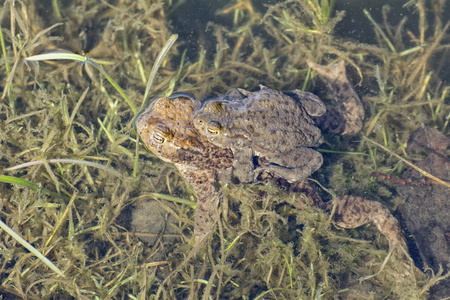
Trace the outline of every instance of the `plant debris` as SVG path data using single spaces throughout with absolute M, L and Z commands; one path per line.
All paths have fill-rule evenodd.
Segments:
M 136 145 L 133 109 L 98 71 L 88 63 L 65 61 L 25 62 L 24 57 L 66 50 L 94 59 L 121 88 L 136 107 L 141 107 L 151 67 L 173 33 L 181 36 L 167 53 L 151 88 L 150 97 L 172 94 L 173 90 L 191 92 L 198 98 L 207 98 L 237 87 L 254 90 L 258 83 L 281 90 L 304 89 L 322 96 L 327 93 L 306 63 L 307 59 L 328 66 L 340 59 L 346 62 L 348 74 L 365 106 L 364 134 L 400 156 L 408 158 L 405 146 L 411 132 L 427 124 L 448 137 L 450 114 L 449 86 L 448 16 L 443 13 L 445 1 L 416 0 L 401 8 L 384 6 L 379 15 L 367 9 L 365 18 L 356 20 L 373 31 L 371 43 L 344 38 L 346 31 L 358 31 L 359 26 L 343 29 L 339 24 L 347 18 L 344 12 L 335 10 L 332 1 L 305 0 L 263 1 L 237 0 L 227 6 L 221 1 L 197 4 L 209 19 L 197 24 L 187 13 L 196 5 L 181 0 L 123 1 L 96 1 L 92 0 L 52 1 L 24 1 L 6 0 L 0 10 L 2 57 L 0 61 L 0 166 L 2 174 L 21 179 L 15 183 L 0 182 L 0 219 L 57 266 L 66 277 L 60 277 L 4 231 L 0 231 L 0 293 L 4 298 L 127 299 L 185 298 L 274 299 L 331 299 L 335 298 L 380 299 L 427 299 L 430 288 L 446 275 L 408 274 L 395 252 L 387 253 L 387 241 L 372 227 L 344 232 L 332 227 L 328 216 L 304 204 L 306 195 L 285 190 L 273 184 L 229 185 L 222 188 L 221 218 L 215 235 L 204 248 L 191 248 L 194 194 L 175 168 Z M 360 195 L 381 202 L 394 211 L 398 205 L 395 188 L 377 182 L 370 175 L 373 171 L 400 177 L 405 165 L 358 137 L 327 137 L 322 149 L 326 163 L 313 177 L 338 195 Z M 141 241 L 128 221 L 133 209 L 139 209 L 145 201 L 154 201 L 162 226 L 156 231 L 154 240 Z M 395 20 L 402 13 L 416 17 L 417 23 L 407 19 Z

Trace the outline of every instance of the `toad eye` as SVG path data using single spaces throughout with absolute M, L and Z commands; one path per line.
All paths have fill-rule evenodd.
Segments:
M 172 137 L 173 135 L 171 131 L 168 127 L 163 125 L 158 125 L 160 126 L 155 126 L 152 137 L 153 142 L 158 144 L 162 144 Z
M 163 144 L 165 142 L 165 138 L 159 133 L 157 132 L 153 132 L 153 139 L 156 143 L 161 144 Z
M 211 135 L 217 135 L 221 132 L 222 128 L 222 126 L 219 122 L 215 121 L 209 121 L 206 128 L 207 133 Z

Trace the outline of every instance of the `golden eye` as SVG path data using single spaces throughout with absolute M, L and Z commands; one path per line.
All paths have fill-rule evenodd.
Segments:
M 209 127 L 208 126 L 207 131 L 208 133 L 212 135 L 217 135 L 218 133 L 218 131 L 213 129 Z
M 156 143 L 161 144 L 163 144 L 165 142 L 165 138 L 159 133 L 157 132 L 153 132 L 153 139 Z
M 219 122 L 215 121 L 209 121 L 206 128 L 207 133 L 213 135 L 218 135 L 222 129 L 222 125 Z
M 154 127 L 152 138 L 153 141 L 158 144 L 163 144 L 167 139 L 171 140 L 170 139 L 173 135 L 171 131 L 167 126 L 163 125 L 158 125 Z

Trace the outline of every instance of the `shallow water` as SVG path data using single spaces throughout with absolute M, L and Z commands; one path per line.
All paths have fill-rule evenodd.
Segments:
M 3 59 L 0 65 L 2 93 L 8 86 L 7 74 L 13 72 L 12 85 L 0 105 L 0 163 L 4 174 L 27 180 L 38 185 L 36 191 L 19 184 L 0 183 L 2 220 L 42 252 L 70 278 L 61 279 L 17 244 L 5 232 L 1 232 L 0 293 L 6 297 L 50 298 L 60 296 L 66 298 L 149 298 L 157 294 L 159 285 L 164 298 L 195 298 L 200 292 L 219 298 L 316 298 L 331 299 L 347 288 L 347 297 L 399 299 L 406 296 L 425 300 L 426 294 L 422 290 L 431 277 L 419 275 L 417 281 L 405 275 L 401 261 L 389 260 L 381 274 L 360 284 L 358 279 L 379 272 L 388 251 L 386 240 L 371 226 L 343 232 L 330 226 L 326 215 L 303 204 L 303 193 L 286 191 L 273 185 L 232 185 L 224 188 L 222 223 L 207 248 L 188 260 L 192 230 L 194 194 L 173 166 L 140 148 L 136 178 L 133 174 L 136 135 L 133 130 L 133 111 L 114 88 L 92 66 L 61 61 L 54 63 L 25 64 L 17 58 L 60 49 L 81 53 L 85 51 L 89 57 L 112 62 L 103 68 L 122 88 L 136 107 L 140 109 L 149 71 L 171 33 L 178 33 L 179 37 L 157 74 L 149 96 L 156 97 L 174 91 L 187 91 L 199 98 L 222 94 L 234 86 L 254 91 L 259 83 L 281 90 L 303 88 L 325 97 L 326 91 L 317 79 L 309 79 L 306 57 L 327 65 L 340 58 L 345 60 L 350 80 L 365 103 L 366 115 L 363 133 L 402 156 L 410 133 L 425 123 L 448 135 L 449 100 L 445 93 L 449 81 L 448 32 L 439 42 L 434 38 L 439 29 L 430 5 L 425 6 L 427 26 L 422 42 L 427 45 L 408 54 L 403 51 L 419 46 L 421 37 L 418 9 L 393 0 L 386 20 L 393 36 L 384 27 L 381 7 L 389 1 L 338 1 L 335 11 L 346 10 L 345 15 L 334 28 L 303 4 L 297 0 L 265 16 L 269 6 L 283 1 L 240 1 L 239 11 L 232 8 L 236 1 L 174 1 L 115 1 L 109 6 L 99 1 L 60 1 L 61 20 L 50 1 L 5 2 L 0 15 L 8 67 Z M 350 138 L 327 135 L 321 149 L 325 159 L 324 166 L 312 177 L 338 195 L 356 195 L 382 202 L 393 212 L 404 200 L 392 183 L 376 181 L 370 174 L 375 171 L 401 176 L 406 167 L 396 159 L 357 137 Z M 159 203 L 158 215 L 165 223 L 144 243 L 128 233 L 136 230 L 129 223 L 132 208 L 156 199 Z M 124 179 L 99 168 L 76 163 L 43 163 L 45 159 L 76 159 L 97 163 L 121 172 Z M 394 52 L 364 14 L 366 8 L 393 44 Z M 36 161 L 35 165 L 10 172 L 5 168 Z M 445 7 L 441 18 L 444 27 L 450 16 L 449 7 Z M 408 18 L 400 35 L 394 35 L 403 17 Z M 170 234 L 159 240 L 165 226 L 171 226 Z M 57 22 L 64 23 L 44 34 L 43 30 Z M 172 271 L 184 264 L 180 271 L 168 276 Z M 434 41 L 439 46 L 427 53 Z M 320 189 L 323 198 L 331 197 Z M 16 20 L 11 28 L 11 16 Z

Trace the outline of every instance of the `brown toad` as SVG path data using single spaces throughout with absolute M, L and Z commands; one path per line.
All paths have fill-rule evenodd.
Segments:
M 329 93 L 335 100 L 334 104 L 329 106 L 326 115 L 324 105 L 317 96 L 299 90 L 280 92 L 260 86 L 260 91 L 252 93 L 242 89 L 233 89 L 219 99 L 207 101 L 194 115 L 194 125 L 201 135 L 205 136 L 215 145 L 231 149 L 234 155 L 233 174 L 242 182 L 253 182 L 263 170 L 290 181 L 296 181 L 307 177 L 322 165 L 322 156 L 310 147 L 319 146 L 322 142 L 322 136 L 316 125 L 328 132 L 342 134 L 356 134 L 361 130 L 364 111 L 361 101 L 347 80 L 343 62 L 327 67 L 308 62 L 311 68 L 316 70 L 329 88 Z M 389 240 L 390 245 L 400 243 L 405 246 L 399 223 L 382 204 L 353 196 L 342 196 L 318 205 L 330 213 L 335 205 L 333 219 L 335 224 L 345 228 L 354 228 L 373 221 L 377 227 Z
M 241 182 L 253 182 L 263 170 L 270 172 L 291 182 L 300 180 L 310 175 L 322 165 L 322 155 L 312 148 L 320 145 L 323 141 L 321 131 L 315 124 L 311 116 L 321 116 L 325 111 L 325 106 L 317 96 L 298 90 L 287 92 L 280 92 L 260 85 L 260 91 L 250 92 L 242 89 L 232 90 L 219 99 L 205 102 L 200 110 L 194 114 L 194 125 L 200 133 L 217 146 L 231 149 L 235 157 L 233 165 L 233 175 Z M 257 156 L 256 166 L 254 161 Z
M 217 146 L 209 141 L 195 129 L 192 121 L 194 114 L 200 107 L 200 102 L 184 94 L 176 94 L 169 97 L 160 98 L 148 109 L 138 116 L 136 122 L 137 131 L 147 147 L 163 160 L 174 163 L 178 169 L 195 191 L 198 201 L 195 217 L 194 240 L 196 244 L 205 237 L 212 229 L 216 219 L 219 202 L 218 191 L 215 184 L 222 175 L 230 170 L 231 166 L 236 164 L 236 159 L 230 149 Z M 398 221 L 380 203 L 353 196 L 342 196 L 318 205 L 327 211 L 334 211 L 333 218 L 334 223 L 345 228 L 354 228 L 373 221 L 381 232 L 388 238 L 390 246 L 399 243 L 404 246 L 404 241 Z M 311 96 L 313 101 L 303 99 L 300 111 L 302 116 L 321 115 L 321 105 L 316 103 L 318 98 Z M 232 90 L 221 99 L 228 101 L 236 101 L 231 104 L 240 107 L 245 104 L 245 96 L 242 92 L 250 94 L 242 90 Z M 321 135 L 305 135 L 304 145 L 313 146 L 321 142 Z M 303 92 L 288 92 L 284 95 L 302 98 Z M 260 165 L 264 165 L 264 158 L 259 157 L 255 162 Z M 254 157 L 250 156 L 250 166 L 254 169 Z M 293 134 L 292 130 L 288 129 L 288 134 Z M 316 132 L 313 126 L 309 130 Z M 279 126 L 290 126 L 285 123 Z M 310 186 L 305 181 L 303 185 Z M 278 121 L 275 117 L 271 121 Z M 307 124 L 312 125 L 308 119 Z
M 260 90 L 252 93 L 242 89 L 233 89 L 219 99 L 206 101 L 194 116 L 194 126 L 215 145 L 231 149 L 235 157 L 232 173 L 240 182 L 253 182 L 263 170 L 269 171 L 291 182 L 303 179 L 317 170 L 322 165 L 322 155 L 310 147 L 318 147 L 322 142 L 322 137 L 320 129 L 334 134 L 351 135 L 356 134 L 361 130 L 364 116 L 364 109 L 360 99 L 347 80 L 344 62 L 337 63 L 329 67 L 316 64 L 308 60 L 308 65 L 321 76 L 327 87 L 327 92 L 333 103 L 325 108 L 321 100 L 313 94 L 297 90 L 285 92 L 280 92 L 260 85 Z
M 164 161 L 173 163 L 191 186 L 197 197 L 197 202 L 194 225 L 194 243 L 196 244 L 206 236 L 211 231 L 216 219 L 216 212 L 219 205 L 218 192 L 215 185 L 220 172 L 232 166 L 233 154 L 229 149 L 221 148 L 212 144 L 205 138 L 198 134 L 191 121 L 194 111 L 200 107 L 200 102 L 185 94 L 175 94 L 171 96 L 159 98 L 146 110 L 141 113 L 136 119 L 136 129 L 145 146 Z
M 194 224 L 194 244 L 198 244 L 202 239 L 210 233 L 217 219 L 217 209 L 219 205 L 219 193 L 215 183 L 229 170 L 233 163 L 234 157 L 231 150 L 219 147 L 211 143 L 196 131 L 192 123 L 193 114 L 200 106 L 200 102 L 184 94 L 176 94 L 169 97 L 162 97 L 157 100 L 146 110 L 139 115 L 136 120 L 136 127 L 140 137 L 148 149 L 155 153 L 158 157 L 165 161 L 174 163 L 177 168 L 194 190 L 197 197 L 197 205 Z M 367 200 L 359 197 L 347 196 L 338 197 L 326 203 L 320 203 L 321 200 L 307 181 L 298 182 L 298 187 L 316 201 L 313 205 L 317 205 L 329 212 L 335 210 L 332 220 L 335 224 L 344 228 L 354 228 L 373 221 L 377 227 L 386 237 L 391 245 L 404 242 L 398 222 L 387 209 L 377 202 Z

